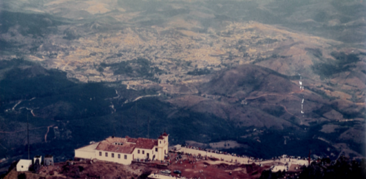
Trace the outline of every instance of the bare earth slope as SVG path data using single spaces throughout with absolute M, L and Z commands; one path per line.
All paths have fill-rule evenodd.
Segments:
M 124 131 L 139 135 L 149 135 L 145 129 L 151 124 L 151 132 L 158 133 L 166 129 L 173 137 L 171 143 L 181 143 L 196 136 L 198 142 L 220 142 L 217 140 L 236 140 L 247 145 L 266 147 L 276 141 L 290 151 L 308 150 L 321 142 L 324 151 L 320 155 L 330 155 L 334 157 L 343 151 L 356 156 L 366 155 L 364 149 L 366 70 L 366 51 L 364 44 L 366 31 L 365 12 L 366 5 L 364 1 L 352 0 L 347 1 L 333 0 L 316 1 L 312 0 L 293 1 L 277 0 L 256 1 L 206 0 L 192 1 L 118 0 L 90 0 L 86 1 L 52 0 L 39 1 L 31 0 L 18 1 L 4 0 L 0 5 L 0 133 L 1 153 L 17 152 L 8 156 L 4 153 L 0 158 L 19 157 L 24 153 L 26 122 L 28 114 L 32 132 L 31 143 L 44 145 L 61 140 L 70 140 L 76 144 L 80 138 L 86 142 Z M 303 140 L 309 145 L 300 149 L 296 148 Z M 185 134 L 185 128 L 195 132 L 189 135 Z M 60 160 L 72 154 L 70 153 L 60 155 Z M 80 131 L 84 129 L 90 129 L 87 134 Z M 300 89 L 300 80 L 304 88 Z

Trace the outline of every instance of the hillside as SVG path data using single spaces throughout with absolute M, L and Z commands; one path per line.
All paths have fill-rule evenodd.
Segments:
M 61 153 L 55 161 L 63 161 L 73 156 L 73 149 L 108 136 L 143 136 L 155 137 L 164 131 L 170 133 L 172 145 L 193 141 L 206 144 L 236 141 L 240 147 L 226 149 L 238 153 L 270 158 L 284 153 L 306 156 L 311 149 L 314 155 L 335 157 L 342 151 L 350 157 L 365 156 L 364 144 L 365 140 L 366 54 L 364 43 L 366 38 L 365 1 L 353 0 L 326 0 L 322 1 L 310 0 L 295 1 L 283 0 L 244 1 L 200 0 L 196 1 L 156 0 L 91 0 L 76 2 L 65 0 L 26 0 L 20 1 L 4 0 L 0 5 L 0 130 L 0 170 L 7 166 L 10 162 L 25 156 L 26 132 L 27 120 L 29 124 L 31 148 L 34 153 L 47 154 Z M 270 147 L 276 147 L 271 153 L 264 150 Z

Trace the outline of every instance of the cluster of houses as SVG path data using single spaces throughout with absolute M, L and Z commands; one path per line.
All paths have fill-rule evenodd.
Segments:
M 19 172 L 30 171 L 34 171 L 32 172 L 38 173 L 40 169 L 41 166 L 43 165 L 47 166 L 54 165 L 54 161 L 53 156 L 49 155 L 46 155 L 42 161 L 42 156 L 34 156 L 33 160 L 29 159 L 23 159 L 19 160 L 19 161 L 16 166 L 16 170 Z
M 283 171 L 296 173 L 300 172 L 300 167 L 304 165 L 308 165 L 308 161 L 304 159 L 292 157 L 287 157 L 286 155 L 276 158 L 272 158 L 272 160 L 263 161 L 263 159 L 255 159 L 251 157 L 243 156 L 239 156 L 221 151 L 201 148 L 190 146 L 183 147 L 179 145 L 169 148 L 169 135 L 165 132 L 156 139 L 140 138 L 132 138 L 127 136 L 123 138 L 111 136 L 99 142 L 92 142 L 88 145 L 77 149 L 75 149 L 75 159 L 85 159 L 92 160 L 96 159 L 102 161 L 113 162 L 126 165 L 130 165 L 134 161 L 163 161 L 166 157 L 170 149 L 176 152 L 192 153 L 191 152 L 213 157 L 217 155 L 225 158 L 230 157 L 232 162 L 234 162 L 232 158 L 236 158 L 235 162 L 253 162 L 261 166 L 264 165 L 273 165 L 270 169 L 273 172 Z M 17 163 L 16 168 L 17 172 L 31 171 L 38 173 L 42 165 L 47 166 L 54 164 L 53 156 L 47 154 L 42 160 L 42 156 L 36 156 L 31 160 L 22 159 Z M 188 150 L 194 150 L 192 151 L 186 151 Z
M 169 135 L 164 132 L 164 133 L 159 136 L 158 139 L 138 138 L 133 138 L 126 136 L 125 138 L 115 137 L 110 137 L 102 141 L 98 142 L 91 142 L 90 145 L 81 148 L 75 149 L 75 158 L 84 159 L 95 159 L 103 161 L 113 162 L 128 165 L 137 160 L 157 160 L 162 161 L 168 153 L 168 148 L 169 144 L 168 139 Z M 53 156 L 47 154 L 42 160 L 42 156 L 35 156 L 33 160 L 29 159 L 21 159 L 17 164 L 15 169 L 19 172 L 32 171 L 38 173 L 42 165 L 48 166 L 54 164 Z

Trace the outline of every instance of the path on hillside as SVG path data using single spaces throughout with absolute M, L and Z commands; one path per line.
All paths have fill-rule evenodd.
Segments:
M 19 102 L 15 104 L 12 108 L 13 111 L 15 111 L 16 106 L 20 104 L 22 101 L 21 99 Z
M 49 132 L 49 128 L 55 126 L 53 125 L 49 125 L 51 126 L 47 126 L 47 131 L 44 138 L 45 138 L 45 142 L 47 143 L 47 136 Z
M 143 98 L 150 97 L 161 96 L 161 93 L 157 93 L 159 94 L 152 95 L 148 95 L 140 96 L 134 99 L 132 102 L 134 102 L 138 100 Z
M 306 90 L 298 90 L 300 91 L 291 92 L 287 94 L 270 93 L 263 94 L 258 96 L 256 96 L 245 98 L 245 100 L 250 99 L 248 100 L 255 99 L 265 96 L 287 96 L 297 93 L 301 93 Z

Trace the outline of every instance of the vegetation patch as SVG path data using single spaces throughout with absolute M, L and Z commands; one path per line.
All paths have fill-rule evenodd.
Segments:
M 192 71 L 190 71 L 186 74 L 196 76 L 210 74 L 211 72 L 209 69 L 205 68 L 201 69 L 195 69 Z
M 267 113 L 272 115 L 278 117 L 282 116 L 285 112 L 284 108 L 281 106 L 273 106 L 275 107 L 267 108 L 263 109 L 263 111 L 267 112 Z
M 138 58 L 130 61 L 124 61 L 117 63 L 116 63 L 111 64 L 101 63 L 101 67 L 111 67 L 114 72 L 114 74 L 126 75 L 132 77 L 140 77 L 153 78 L 155 73 L 160 75 L 164 73 L 165 72 L 157 67 L 151 67 L 151 63 L 149 60 L 142 58 Z
M 316 48 L 305 48 L 305 50 L 306 50 L 314 55 L 315 57 L 320 58 L 322 57 L 322 53 L 320 49 Z
M 328 78 L 335 74 L 347 71 L 351 71 L 351 68 L 354 68 L 356 63 L 360 60 L 357 54 L 350 54 L 348 55 L 343 52 L 332 52 L 331 54 L 335 59 L 335 61 L 334 61 L 330 59 L 326 60 L 329 62 L 325 63 L 318 63 L 313 65 L 312 68 L 314 72 L 314 73 L 318 74 L 322 78 Z
M 8 32 L 9 28 L 16 26 L 19 26 L 19 32 L 24 36 L 31 34 L 31 35 L 44 37 L 43 36 L 46 34 L 57 31 L 56 27 L 59 25 L 67 24 L 66 23 L 61 21 L 61 19 L 55 19 L 53 16 L 45 14 L 31 14 L 15 12 L 4 11 L 0 11 L 0 20 L 1 24 L 0 29 L 0 33 L 4 33 Z

